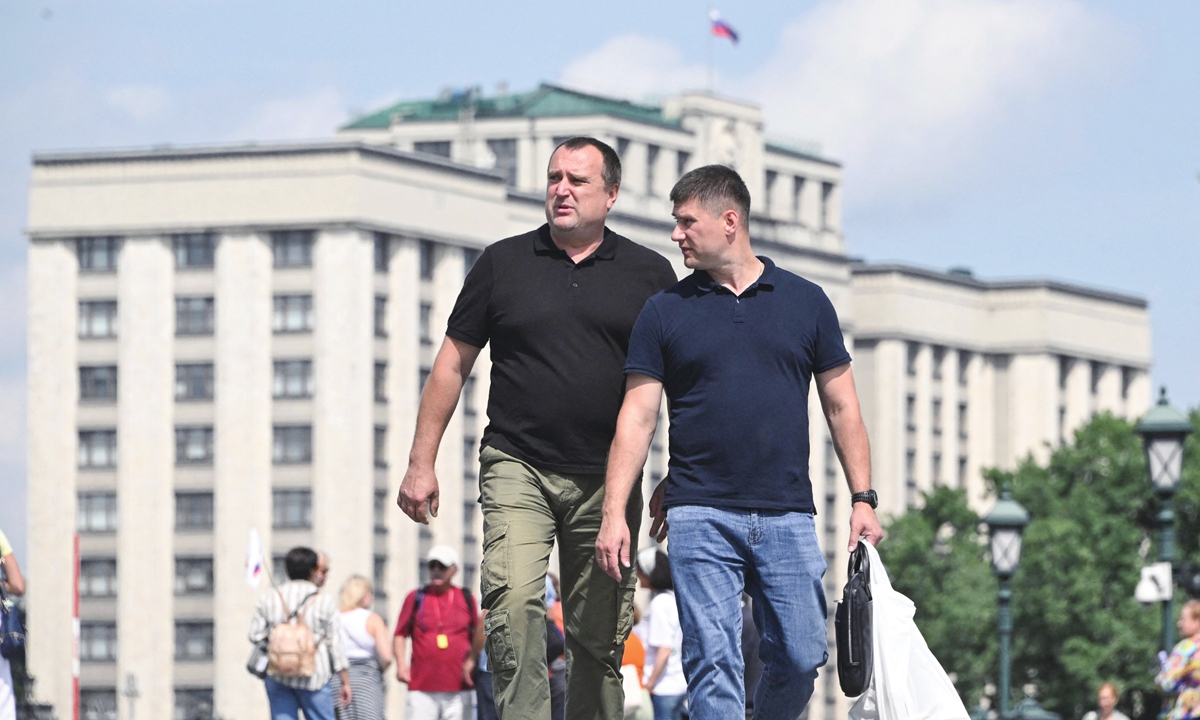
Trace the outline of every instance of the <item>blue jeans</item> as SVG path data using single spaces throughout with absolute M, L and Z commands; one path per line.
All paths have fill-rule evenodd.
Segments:
M 329 684 L 317 690 L 309 690 L 290 687 L 279 682 L 268 676 L 264 680 L 269 702 L 272 720 L 298 720 L 298 709 L 303 709 L 306 720 L 335 720 L 334 704 Z
M 685 706 L 686 694 L 674 695 L 652 695 L 651 696 L 654 720 L 680 720 Z
M 821 580 L 827 565 L 817 542 L 814 515 L 792 512 L 726 510 L 701 506 L 682 506 L 669 509 L 671 570 L 683 633 L 682 660 L 687 679 L 691 720 L 724 720 L 745 716 L 744 661 L 741 652 L 742 619 L 741 602 L 743 590 L 753 598 L 753 617 L 760 634 L 759 656 L 765 665 L 754 699 L 755 720 L 796 720 L 812 696 L 818 669 L 827 661 L 826 619 L 828 610 Z

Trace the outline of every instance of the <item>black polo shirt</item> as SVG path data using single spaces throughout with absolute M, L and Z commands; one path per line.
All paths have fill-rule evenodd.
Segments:
M 695 505 L 756 510 L 815 512 L 809 475 L 808 396 L 812 375 L 849 363 L 836 312 L 821 287 L 775 266 L 769 258 L 760 257 L 765 266 L 761 277 L 737 296 L 700 270 L 648 301 L 631 336 L 626 371 L 662 380 L 670 412 L 670 456 L 665 506 Z
M 607 229 L 598 250 L 577 264 L 552 242 L 547 224 L 537 230 L 497 242 L 486 249 L 471 269 L 448 322 L 447 336 L 481 349 L 490 340 L 492 364 L 487 426 L 481 442 L 542 469 L 562 473 L 603 473 L 624 392 L 624 368 L 630 333 L 647 298 L 677 282 L 675 274 L 666 258 Z

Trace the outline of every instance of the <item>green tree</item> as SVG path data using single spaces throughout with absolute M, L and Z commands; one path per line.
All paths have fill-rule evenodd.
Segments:
M 1007 483 L 1033 518 L 1025 533 L 1021 564 L 1014 579 L 1014 621 L 1013 686 L 1018 695 L 1023 684 L 1034 684 L 1041 704 L 1071 720 L 1094 706 L 1096 690 L 1101 682 L 1114 681 L 1122 691 L 1120 707 L 1133 717 L 1153 717 L 1161 703 L 1149 671 L 1161 636 L 1159 607 L 1143 607 L 1132 598 L 1143 565 L 1157 558 L 1157 499 L 1150 488 L 1141 443 L 1131 423 L 1104 413 L 1077 431 L 1071 443 L 1055 449 L 1044 466 L 1027 457 L 1015 471 L 986 473 L 993 490 Z M 918 626 L 943 666 L 957 678 L 957 688 L 970 708 L 996 676 L 995 586 L 977 519 L 960 493 L 942 489 L 926 496 L 924 507 L 892 522 L 881 554 L 897 589 L 915 600 Z M 1181 560 L 1200 561 L 1200 435 L 1192 436 L 1186 449 L 1183 485 L 1175 500 Z M 1200 412 L 1192 412 L 1193 422 L 1200 421 Z

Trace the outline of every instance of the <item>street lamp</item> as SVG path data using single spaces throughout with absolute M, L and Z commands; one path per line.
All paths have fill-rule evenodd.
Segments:
M 1138 423 L 1136 430 L 1142 437 L 1151 484 L 1160 500 L 1160 510 L 1157 518 L 1161 534 L 1159 560 L 1172 565 L 1175 559 L 1174 540 L 1174 515 L 1171 504 L 1172 499 L 1179 487 L 1181 477 L 1184 441 L 1193 428 L 1187 417 L 1182 413 L 1169 405 L 1165 387 L 1161 387 L 1159 401 Z M 1163 601 L 1162 616 L 1162 633 L 1163 649 L 1169 653 L 1174 645 L 1173 586 L 1169 583 L 1167 598 Z
M 998 689 L 1000 718 L 1004 720 L 1009 717 L 1009 702 L 1011 690 L 1011 658 L 1010 653 L 1013 625 L 1010 606 L 1012 595 L 1010 583 L 1019 563 L 1023 530 L 1030 520 L 1029 513 L 1012 497 L 1011 488 L 1006 485 L 999 500 L 983 521 L 988 526 L 992 566 L 999 581 L 998 599 L 999 609 L 998 629 L 1000 638 L 999 655 L 1000 664 Z

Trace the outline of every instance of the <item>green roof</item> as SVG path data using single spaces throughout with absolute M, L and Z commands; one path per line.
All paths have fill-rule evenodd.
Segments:
M 664 119 L 660 107 L 639 104 L 585 93 L 547 84 L 543 84 L 531 92 L 501 96 L 483 97 L 476 91 L 461 92 L 436 100 L 402 102 L 363 117 L 347 125 L 342 129 L 386 129 L 396 117 L 401 122 L 433 122 L 458 120 L 463 110 L 473 110 L 475 119 L 508 118 L 561 117 L 592 115 L 605 115 L 675 129 L 681 128 L 679 121 Z

